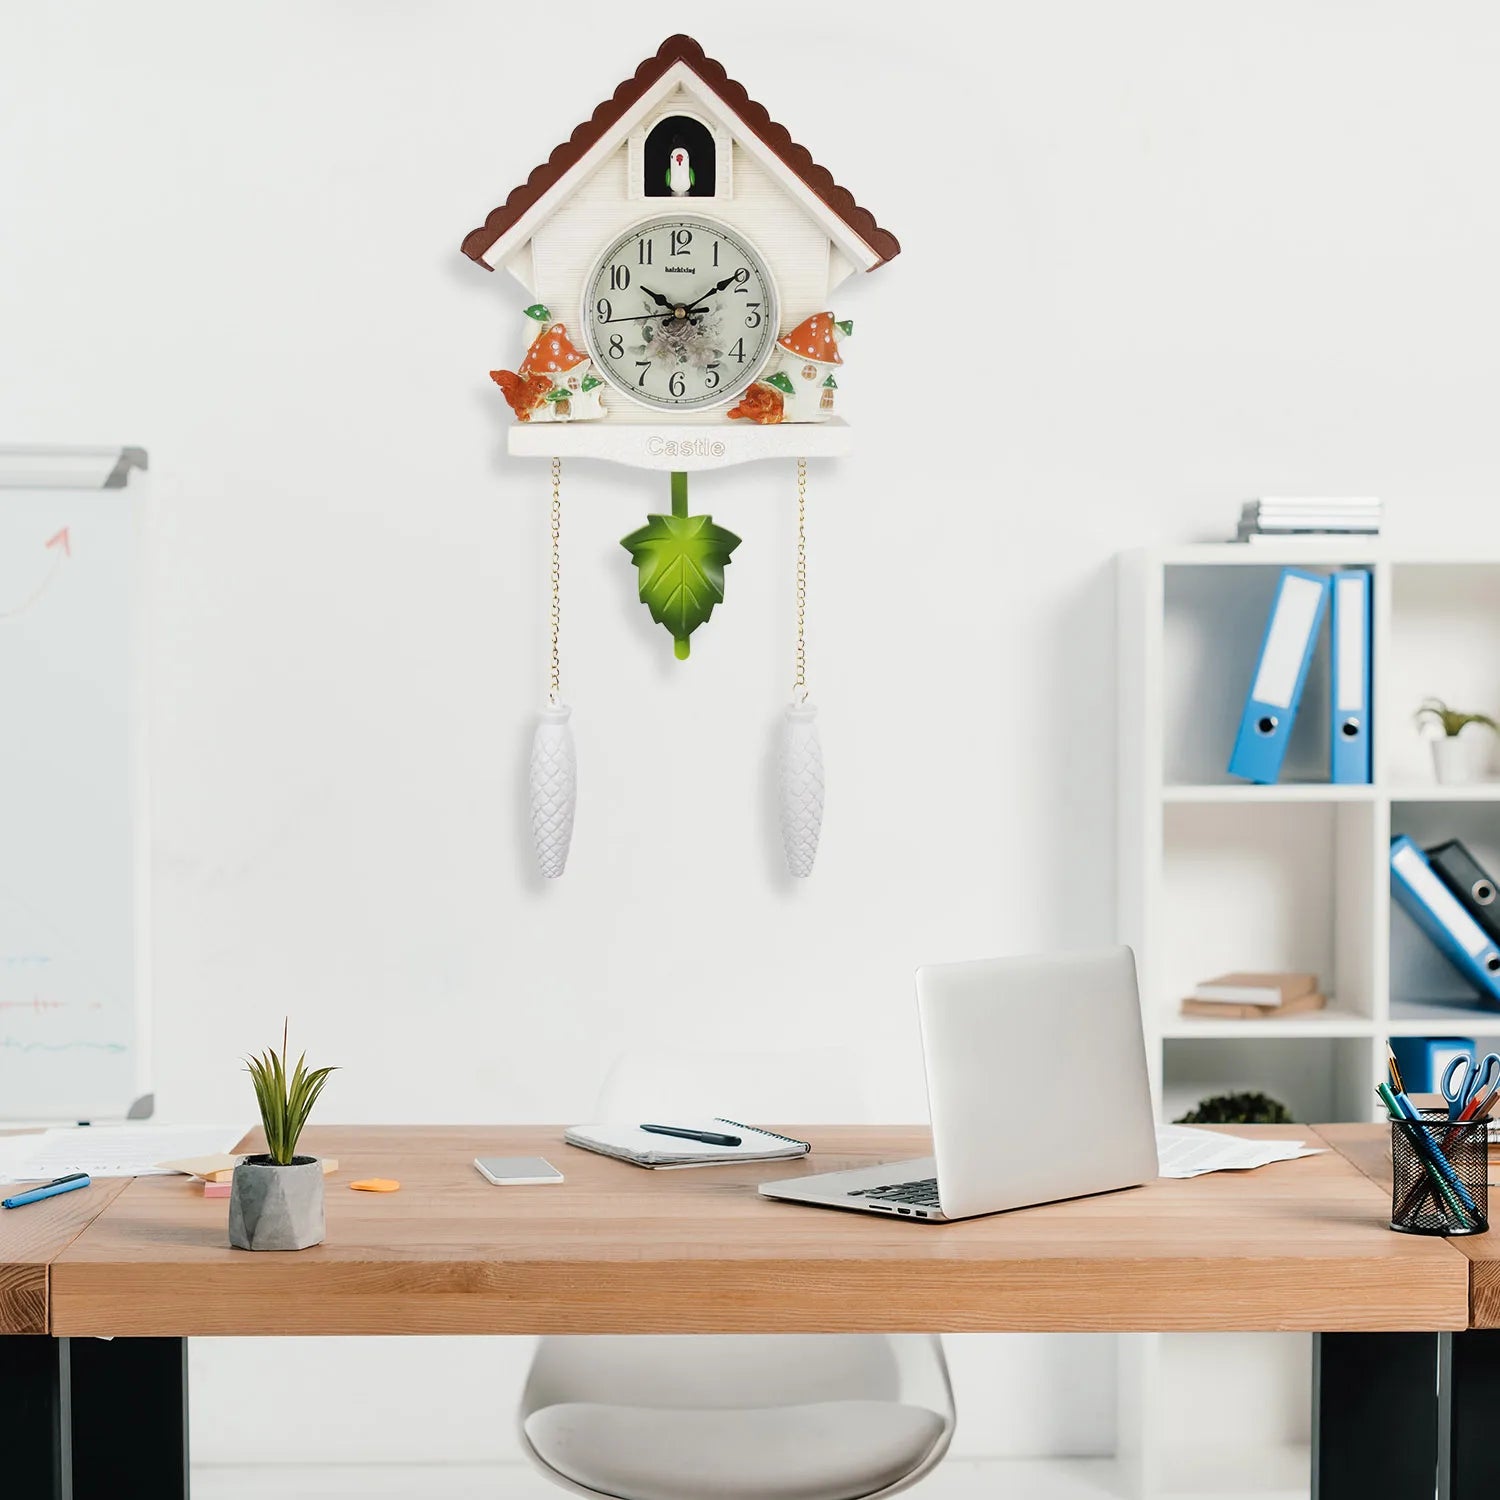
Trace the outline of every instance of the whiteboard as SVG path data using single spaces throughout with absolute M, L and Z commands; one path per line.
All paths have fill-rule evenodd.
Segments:
M 0 1120 L 91 1120 L 149 1115 L 147 859 L 144 742 L 139 674 L 139 545 L 145 498 L 145 453 L 137 449 L 0 449 L 0 694 L 5 732 L 0 733 Z

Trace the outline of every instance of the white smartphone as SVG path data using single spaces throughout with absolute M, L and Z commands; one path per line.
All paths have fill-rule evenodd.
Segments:
M 558 1183 L 564 1181 L 563 1174 L 542 1157 L 518 1157 L 514 1158 L 475 1158 L 473 1165 L 493 1185 L 524 1185 Z

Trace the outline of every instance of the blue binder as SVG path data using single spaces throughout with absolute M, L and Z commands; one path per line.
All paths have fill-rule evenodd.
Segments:
M 1366 569 L 1340 571 L 1332 574 L 1330 605 L 1331 674 L 1331 779 L 1334 783 L 1367 784 L 1371 781 L 1371 575 Z
M 1425 853 L 1407 836 L 1397 836 L 1391 843 L 1392 892 L 1400 903 L 1461 974 L 1478 988 L 1481 1000 L 1500 1008 L 1500 951 L 1429 866 Z
M 1407 1094 L 1436 1094 L 1440 1092 L 1443 1073 L 1453 1058 L 1461 1056 L 1478 1057 L 1481 1051 L 1473 1038 L 1405 1036 L 1388 1038 L 1388 1045 L 1395 1056 Z
M 1329 592 L 1327 577 L 1290 568 L 1283 570 L 1262 645 L 1256 672 L 1250 688 L 1227 772 L 1257 783 L 1270 784 L 1278 780 L 1307 676 Z

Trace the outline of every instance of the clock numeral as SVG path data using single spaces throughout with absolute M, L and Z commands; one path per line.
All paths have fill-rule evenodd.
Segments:
M 707 389 L 711 390 L 716 388 L 720 380 L 718 364 L 711 364 L 706 367 L 705 385 Z
M 644 361 L 636 361 L 636 366 L 641 372 L 637 382 L 637 387 L 643 387 L 645 379 L 651 367 L 652 362 L 648 360 Z
M 735 293 L 747 293 L 750 274 L 748 268 L 742 267 L 735 274 L 735 284 L 733 289 Z
M 616 265 L 611 267 L 610 278 L 611 291 L 627 290 L 630 286 L 631 276 L 628 266 Z
M 612 317 L 612 304 L 608 298 L 600 298 L 596 305 L 596 315 L 600 322 L 609 322 Z
M 638 244 L 639 266 L 649 266 L 653 264 L 653 242 L 648 239 L 643 239 Z
M 746 327 L 753 329 L 759 327 L 762 321 L 762 315 L 758 310 L 762 304 L 757 302 L 746 303 L 748 311 L 745 321 Z
M 693 238 L 692 231 L 684 228 L 671 230 L 671 246 L 670 255 L 675 256 L 688 253 Z
M 674 371 L 669 380 L 669 393 L 676 398 L 685 395 L 685 381 L 682 371 Z
M 617 334 L 610 337 L 609 344 L 609 354 L 612 359 L 622 359 L 624 351 L 622 335 Z
M 742 336 L 728 352 L 742 365 L 746 357 L 744 349 L 744 341 Z
M 713 245 L 713 255 L 712 264 L 716 269 L 719 265 L 719 258 L 720 242 L 716 240 Z

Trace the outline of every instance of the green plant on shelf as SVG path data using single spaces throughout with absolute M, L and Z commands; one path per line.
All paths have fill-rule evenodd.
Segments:
M 1493 730 L 1500 729 L 1500 725 L 1488 714 L 1463 712 L 1450 708 L 1441 698 L 1429 697 L 1423 701 L 1413 716 L 1416 724 L 1421 728 L 1434 723 L 1440 727 L 1444 736 L 1448 738 L 1456 738 L 1469 724 L 1478 724 Z
M 1263 1093 L 1255 1092 L 1244 1092 L 1214 1096 L 1204 1099 L 1175 1122 L 1181 1124 L 1293 1124 L 1293 1117 L 1285 1105 Z

